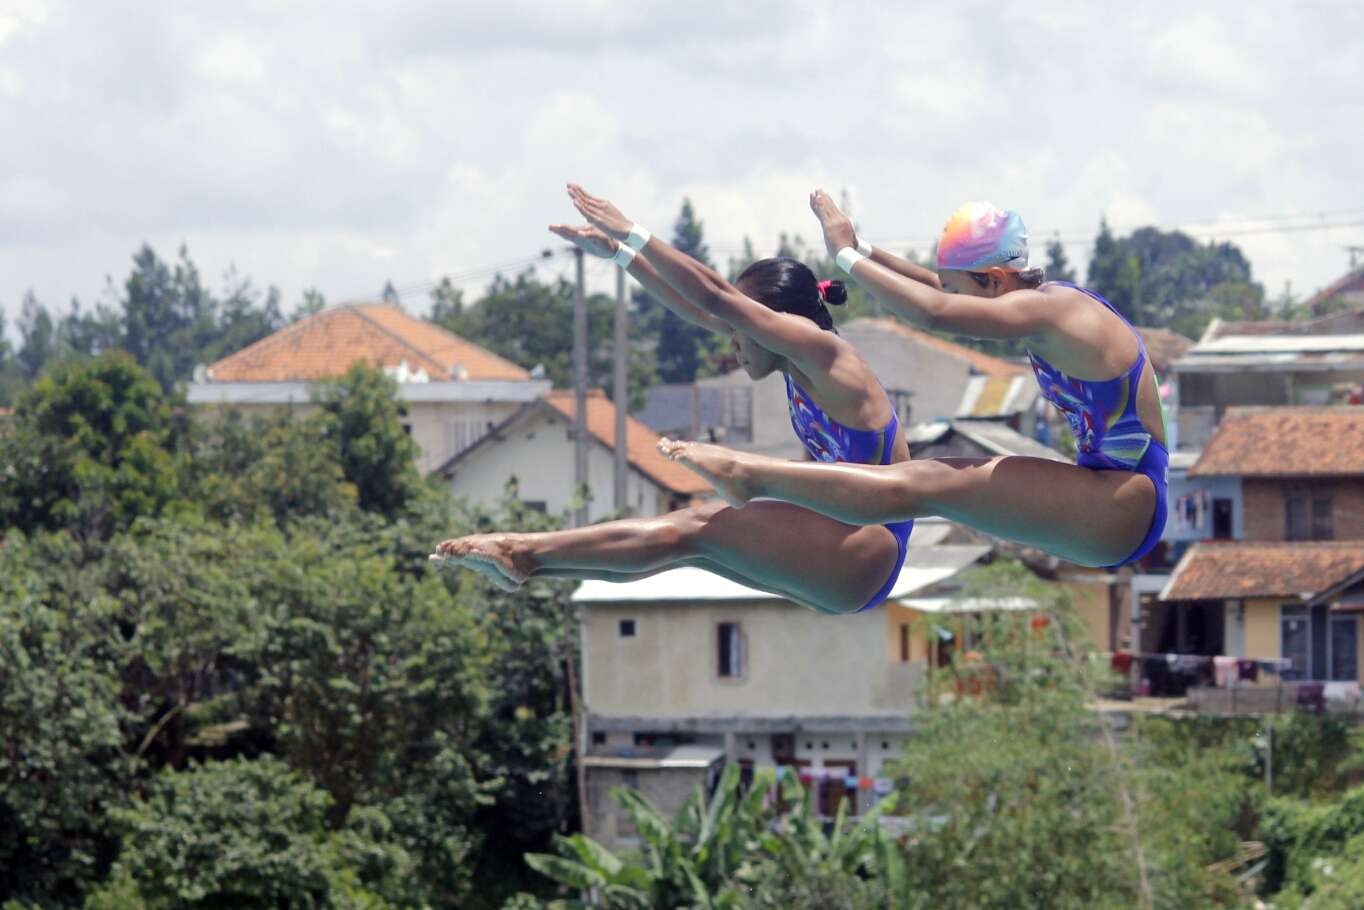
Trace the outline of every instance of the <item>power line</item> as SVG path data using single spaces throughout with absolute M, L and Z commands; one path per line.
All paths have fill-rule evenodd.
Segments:
M 1364 216 L 1364 206 L 1328 210 L 1287 212 L 1222 220 L 1208 219 L 1185 222 L 1168 227 L 1152 224 L 1110 224 L 1109 228 L 1115 234 L 1129 233 L 1142 227 L 1152 227 L 1162 230 L 1182 232 L 1196 239 L 1211 240 L 1272 234 L 1285 234 L 1364 227 Z M 394 288 L 400 299 L 430 290 L 447 279 L 454 284 L 462 284 L 509 271 L 518 270 L 568 255 L 565 249 L 544 249 L 540 253 L 445 274 L 440 277 L 407 284 Z M 1096 228 L 1072 228 L 1067 230 L 1033 231 L 1035 237 L 1075 244 L 1094 241 Z M 903 239 L 882 239 L 872 233 L 868 239 L 886 248 L 928 249 L 937 241 L 935 237 Z M 710 241 L 706 245 L 709 250 L 718 253 L 742 252 L 748 248 L 761 249 L 746 239 L 739 241 Z M 819 249 L 822 241 L 805 242 L 808 248 Z M 557 277 L 565 278 L 566 264 Z M 793 241 L 797 235 L 787 235 Z

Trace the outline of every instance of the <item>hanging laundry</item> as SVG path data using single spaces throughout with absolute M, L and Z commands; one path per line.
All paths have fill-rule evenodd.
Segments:
M 1258 661 L 1246 659 L 1241 659 L 1237 661 L 1238 676 L 1241 681 L 1247 681 L 1254 682 L 1258 681 L 1259 669 Z
M 1125 676 L 1129 674 L 1133 659 L 1132 653 L 1127 651 L 1118 651 L 1113 653 L 1111 660 L 1111 665 L 1114 672 Z
M 873 791 L 878 795 L 885 795 L 890 793 L 893 789 L 893 783 L 889 778 L 874 778 L 873 785 Z
M 1221 688 L 1228 688 L 1238 677 L 1238 662 L 1236 658 L 1225 656 L 1214 656 L 1213 661 L 1215 686 Z
M 874 783 L 873 779 L 866 777 L 860 777 L 858 780 L 858 789 L 864 791 L 869 791 L 873 789 Z

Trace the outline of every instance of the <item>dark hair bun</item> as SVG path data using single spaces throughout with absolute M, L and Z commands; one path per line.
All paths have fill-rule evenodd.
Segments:
M 839 306 L 846 305 L 848 298 L 847 286 L 842 281 L 834 280 L 829 282 L 824 295 L 824 302 L 829 305 Z

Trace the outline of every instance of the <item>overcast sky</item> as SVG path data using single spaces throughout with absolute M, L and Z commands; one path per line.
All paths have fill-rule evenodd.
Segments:
M 423 282 L 451 273 L 473 289 L 486 283 L 490 266 L 526 260 L 551 242 L 545 223 L 573 218 L 561 186 L 570 178 L 615 201 L 628 216 L 666 233 L 684 195 L 692 197 L 720 261 L 749 234 L 762 253 L 783 230 L 818 236 L 805 198 L 812 187 L 847 188 L 861 231 L 874 241 L 927 243 L 959 202 L 979 197 L 1023 213 L 1038 251 L 1052 230 L 1064 233 L 1072 259 L 1083 261 L 1101 214 L 1117 227 L 1197 225 L 1240 243 L 1269 291 L 1311 292 L 1347 269 L 1346 244 L 1364 244 L 1364 3 L 943 2 L 935 4 L 876 3 L 544 0 L 234 3 L 0 0 L 0 306 L 13 313 L 28 287 L 50 306 L 97 299 L 108 275 L 121 283 L 144 240 L 169 257 L 182 242 L 215 288 L 230 263 L 260 285 L 279 285 L 287 311 L 313 285 L 331 302 L 375 295 L 390 278 L 418 311 L 426 306 Z

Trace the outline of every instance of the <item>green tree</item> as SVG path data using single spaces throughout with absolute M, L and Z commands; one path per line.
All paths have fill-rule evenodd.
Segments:
M 561 278 L 551 284 L 540 281 L 531 268 L 510 281 L 498 275 L 482 298 L 461 310 L 454 306 L 454 298 L 437 304 L 432 320 L 529 370 L 539 366 L 558 388 L 573 386 L 572 366 L 574 285 Z M 613 393 L 614 300 L 606 294 L 588 295 L 589 387 L 602 387 Z M 630 318 L 628 373 L 632 405 L 642 405 L 644 391 L 654 380 L 653 353 L 649 346 L 649 330 L 640 317 Z
M 325 308 L 326 304 L 325 297 L 315 286 L 305 289 L 299 302 L 291 313 L 288 321 L 292 323 L 318 312 Z
M 134 765 L 124 747 L 124 726 L 132 720 L 121 697 L 121 670 L 129 648 L 119 628 L 117 602 L 100 592 L 72 557 L 74 544 L 65 534 L 31 540 L 10 532 L 0 548 L 0 728 L 5 732 L 0 741 L 0 902 L 9 897 L 43 906 L 77 904 L 83 891 L 104 872 L 117 844 L 107 814 L 123 803 L 133 780 Z
M 634 296 L 634 306 L 643 334 L 653 341 L 659 382 L 686 383 L 708 374 L 707 365 L 725 346 L 727 340 L 719 338 L 708 330 L 685 321 L 640 289 Z M 690 200 L 685 197 L 674 225 L 672 243 L 678 250 L 708 266 L 712 265 L 704 238 L 703 224 L 698 218 Z
M 1076 274 L 1069 262 L 1059 235 L 1054 235 L 1047 245 L 1046 250 L 1047 261 L 1045 267 L 1046 276 L 1048 280 L 1072 282 L 1076 281 Z M 1103 229 L 1107 230 L 1105 224 Z
M 1238 247 L 1230 243 L 1199 243 L 1182 232 L 1143 227 L 1126 237 L 1115 238 L 1106 222 L 1102 221 L 1090 262 L 1087 284 L 1105 297 L 1134 324 L 1168 327 L 1196 338 L 1215 315 L 1234 315 L 1238 318 L 1259 318 L 1264 312 L 1264 289 L 1252 280 L 1250 264 Z
M 20 345 L 16 356 L 26 379 L 31 382 L 39 375 L 48 362 L 56 356 L 58 349 L 54 322 L 47 309 L 30 290 L 24 294 L 18 326 L 20 337 Z
M 394 519 L 415 495 L 422 482 L 416 467 L 417 448 L 405 423 L 406 405 L 396 400 L 397 383 L 378 369 L 356 362 L 343 376 L 320 383 L 314 389 L 312 398 L 326 416 L 325 432 L 334 442 L 345 477 L 357 489 L 359 507 Z
M 12 421 L 0 438 L 0 449 L 11 468 L 0 481 L 0 526 L 22 528 L 67 527 L 83 536 L 108 534 L 113 529 L 126 527 L 138 516 L 156 514 L 177 495 L 179 483 L 170 449 L 173 430 L 171 408 L 157 383 L 124 353 L 112 352 L 91 360 L 63 362 L 48 372 L 19 399 Z
M 115 814 L 122 831 L 122 850 L 108 885 L 90 898 L 86 908 L 113 907 L 133 895 L 137 906 L 154 908 L 291 907 L 383 908 L 404 905 L 414 899 L 412 859 L 388 837 L 387 822 L 380 813 L 357 813 L 349 826 L 337 831 L 325 824 L 331 797 L 268 756 L 254 760 L 238 759 L 164 772 L 153 781 L 148 794 Z

